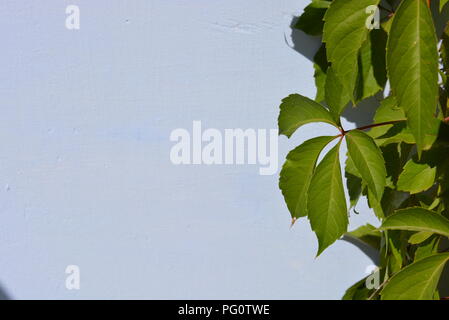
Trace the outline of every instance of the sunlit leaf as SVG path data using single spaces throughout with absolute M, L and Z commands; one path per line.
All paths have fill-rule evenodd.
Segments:
M 389 78 L 392 90 L 397 99 L 398 105 L 405 111 L 410 129 L 416 140 L 419 154 L 423 149 L 429 148 L 431 144 L 426 139 L 429 135 L 435 141 L 438 127 L 433 120 L 436 111 L 438 98 L 438 62 L 437 39 L 431 13 L 425 0 L 404 0 L 397 9 L 390 32 L 387 47 L 387 61 Z
M 309 188 L 308 207 L 308 215 L 311 225 L 317 236 L 319 244 L 318 255 L 322 253 L 326 248 L 337 240 L 346 232 L 348 223 L 348 213 L 342 180 L 339 158 L 339 152 L 340 142 L 325 156 L 318 166 L 314 174 Z

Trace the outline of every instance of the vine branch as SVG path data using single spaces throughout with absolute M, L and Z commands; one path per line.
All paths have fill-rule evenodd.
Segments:
M 360 127 L 354 129 L 348 130 L 344 130 L 342 127 L 340 130 L 341 134 L 339 136 L 343 137 L 344 136 L 349 132 L 355 130 L 362 130 L 360 131 L 366 130 L 377 127 L 386 125 L 390 125 L 401 122 L 403 122 L 406 120 L 394 120 L 392 121 L 382 122 Z M 449 117 L 447 119 L 449 122 Z

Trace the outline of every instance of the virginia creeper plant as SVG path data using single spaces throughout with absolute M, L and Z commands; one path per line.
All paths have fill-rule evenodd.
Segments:
M 314 58 L 315 81 L 317 92 L 314 100 L 298 94 L 293 94 L 283 99 L 278 120 L 279 132 L 289 138 L 303 125 L 313 122 L 322 122 L 335 126 L 335 136 L 319 136 L 305 142 L 289 152 L 280 174 L 279 185 L 294 223 L 298 218 L 307 217 L 318 239 L 318 255 L 344 235 L 363 242 L 379 251 L 380 263 L 379 267 L 380 285 L 373 288 L 366 285 L 366 279 L 362 279 L 347 290 L 343 299 L 441 299 L 438 287 L 443 270 L 449 259 L 447 240 L 449 236 L 449 116 L 448 106 L 449 86 L 449 27 L 442 32 L 436 32 L 436 18 L 449 0 L 312 0 L 294 26 L 310 35 L 322 37 L 322 44 Z M 378 104 L 372 124 L 347 131 L 342 125 L 341 116 L 346 108 L 356 108 L 364 99 L 377 99 Z M 361 197 L 366 197 L 369 206 L 379 221 L 378 228 L 368 224 L 351 232 L 347 230 L 351 212 Z M 347 144 L 346 163 L 340 163 L 341 144 Z

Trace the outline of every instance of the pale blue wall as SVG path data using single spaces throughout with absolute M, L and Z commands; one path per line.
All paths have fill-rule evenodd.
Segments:
M 364 276 L 365 268 L 372 263 L 363 253 L 350 244 L 340 241 L 315 260 L 317 242 L 306 220 L 289 230 L 289 215 L 277 186 L 277 176 L 259 176 L 257 166 L 173 166 L 169 159 L 171 130 L 179 127 L 190 128 L 193 120 L 201 120 L 204 126 L 218 128 L 276 128 L 279 100 L 294 91 L 314 97 L 313 69 L 309 60 L 285 44 L 284 33 L 290 39 L 289 24 L 293 15 L 300 13 L 309 0 L 21 0 L 1 0 L 0 5 L 0 37 L 2 44 L 0 60 L 0 285 L 11 298 L 219 298 L 290 299 L 339 298 L 347 287 Z M 289 141 L 284 137 L 279 138 L 279 158 L 280 164 L 289 150 L 307 138 L 320 134 L 334 134 L 327 126 L 310 125 Z M 71 263 L 81 267 L 81 291 L 68 291 L 65 287 L 65 267 Z M 81 12 L 81 30 L 72 32 L 65 28 L 65 7 L 69 4 L 79 5 Z M 358 208 L 363 214 L 352 217 L 353 227 L 370 219 L 363 205 Z M 310 43 L 304 41 L 303 50 L 310 50 Z

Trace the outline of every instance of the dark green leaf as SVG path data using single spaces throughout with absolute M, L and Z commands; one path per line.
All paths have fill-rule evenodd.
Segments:
M 330 3 L 329 1 L 319 0 L 313 0 L 304 10 L 304 12 L 299 18 L 297 22 L 294 27 L 303 31 L 307 34 L 314 36 L 321 35 L 323 30 L 324 23 L 323 18 Z

